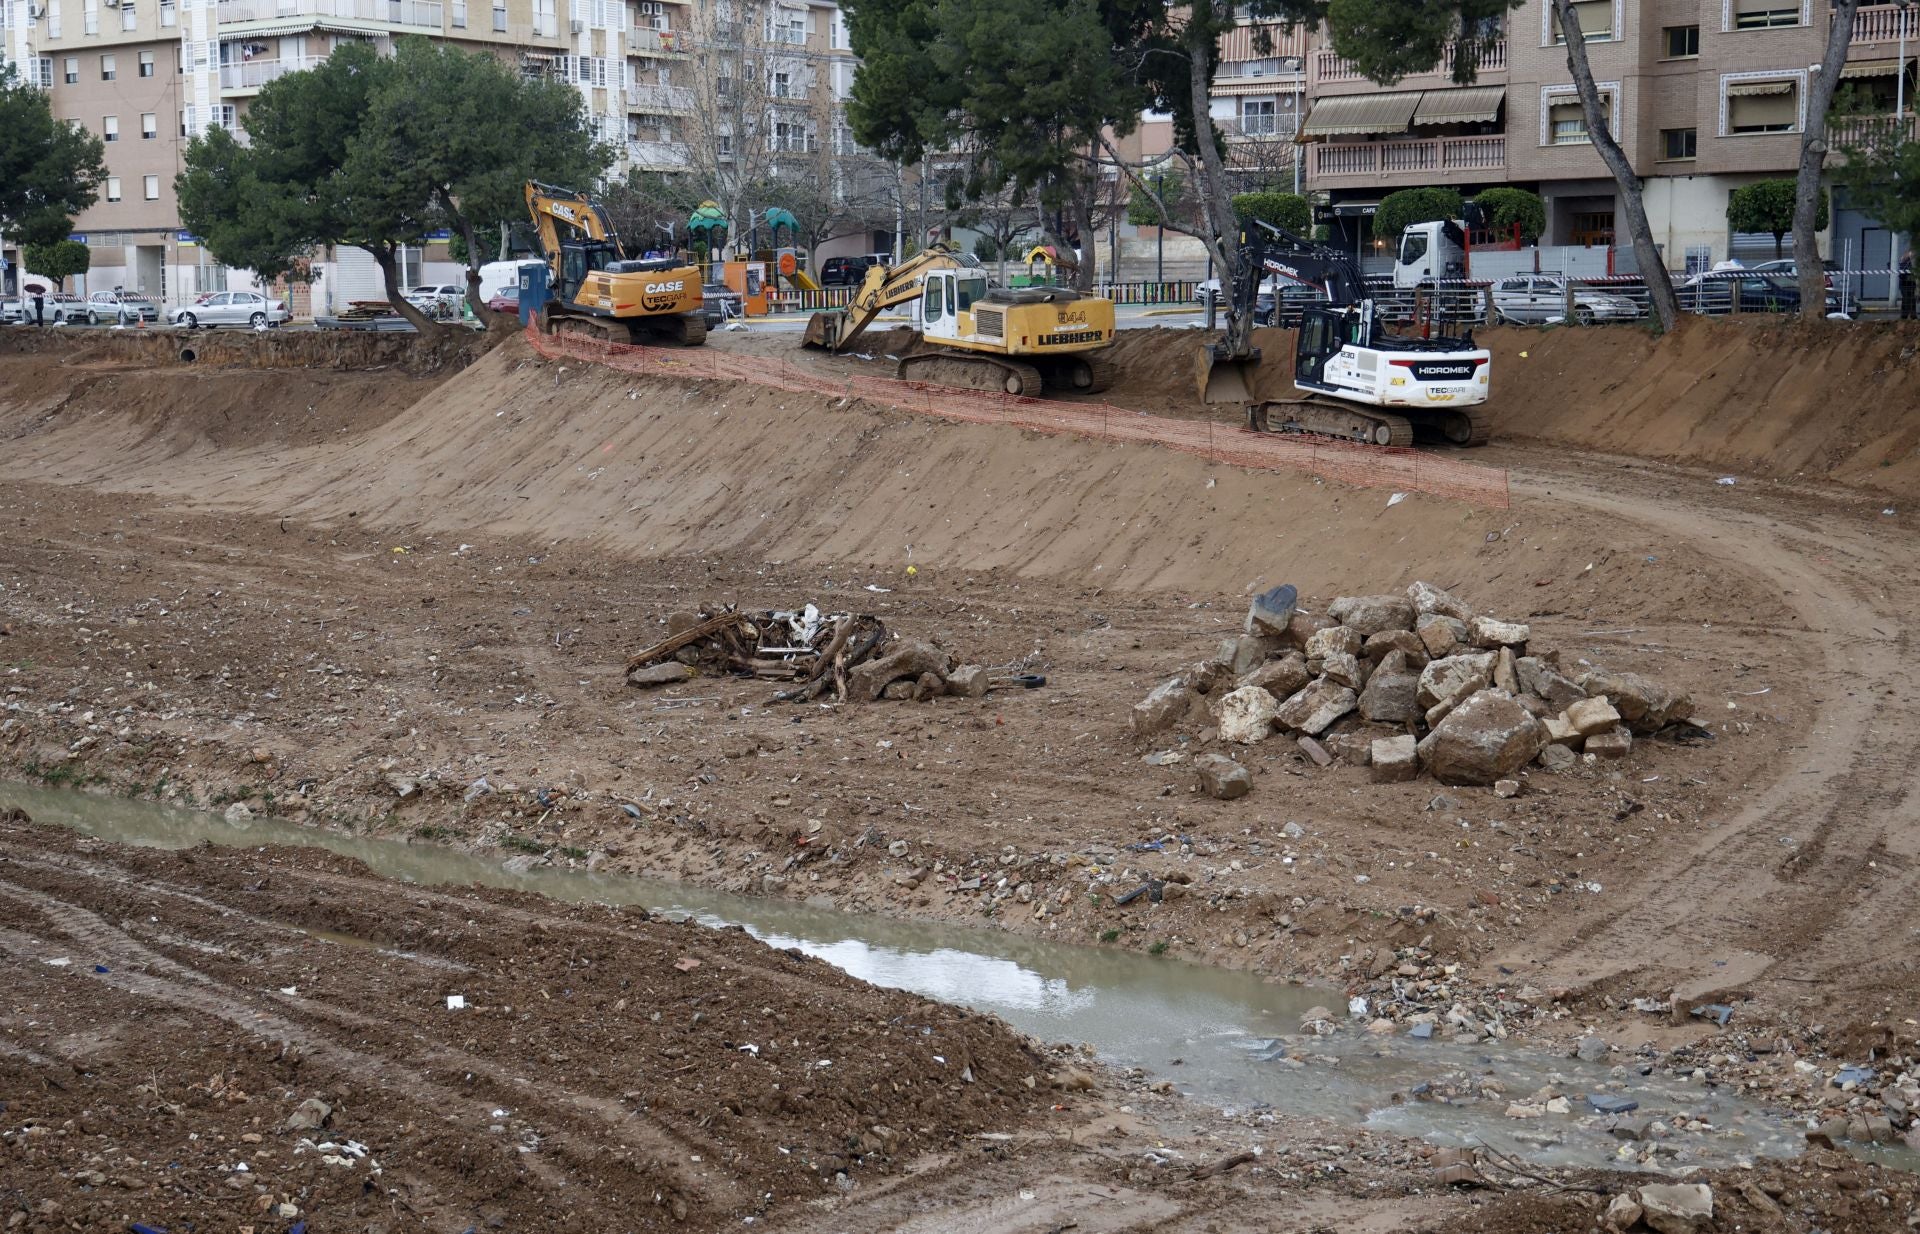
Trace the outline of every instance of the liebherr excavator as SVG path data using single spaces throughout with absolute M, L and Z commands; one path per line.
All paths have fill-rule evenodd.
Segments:
M 1348 255 L 1255 220 L 1242 220 L 1234 301 L 1224 341 L 1204 347 L 1200 357 L 1200 393 L 1204 402 L 1244 405 L 1249 428 L 1319 434 L 1385 446 L 1410 446 L 1417 436 L 1432 436 L 1457 445 L 1481 445 L 1487 440 L 1487 425 L 1475 408 L 1489 397 L 1490 352 L 1475 346 L 1470 331 L 1461 337 L 1388 335 L 1356 266 Z M 1248 371 L 1260 364 L 1260 350 L 1250 345 L 1258 281 L 1269 274 L 1324 290 L 1330 304 L 1304 309 L 1294 359 L 1294 384 L 1307 398 L 1265 401 L 1252 395 Z
M 691 347 L 704 343 L 707 333 L 702 307 L 700 270 L 676 259 L 628 260 L 602 207 L 589 196 L 531 180 L 525 185 L 525 198 L 549 272 L 551 299 L 542 310 L 542 329 L 549 333 L 570 329 L 619 343 L 674 343 Z
M 901 358 L 895 373 L 900 378 L 1036 397 L 1047 387 L 1077 393 L 1093 393 L 1106 389 L 1114 376 L 1110 365 L 1096 353 L 1114 340 L 1114 303 L 1059 287 L 989 288 L 985 270 L 966 264 L 952 246 L 935 244 L 893 267 L 872 266 L 847 308 L 819 311 L 809 319 L 803 345 L 845 353 L 884 309 L 914 301 L 923 338 L 939 350 Z

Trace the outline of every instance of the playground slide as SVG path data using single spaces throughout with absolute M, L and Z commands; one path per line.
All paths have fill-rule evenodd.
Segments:
M 815 292 L 822 290 L 821 285 L 816 281 L 804 270 L 796 269 L 789 277 L 791 282 L 800 289 L 804 291 Z

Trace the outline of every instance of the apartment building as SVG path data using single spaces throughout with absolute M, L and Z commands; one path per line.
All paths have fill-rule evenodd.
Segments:
M 1730 235 L 1725 217 L 1729 194 L 1744 183 L 1795 174 L 1810 77 L 1822 56 L 1831 8 L 1808 0 L 1582 0 L 1575 5 L 1614 133 L 1645 184 L 1645 202 L 1656 239 L 1673 269 L 1697 269 L 1730 257 L 1772 257 L 1773 237 Z M 1614 183 L 1590 142 L 1557 27 L 1544 0 L 1529 0 L 1509 16 L 1478 58 L 1476 84 L 1454 83 L 1451 61 L 1387 87 L 1370 82 L 1322 41 L 1306 57 L 1305 185 L 1320 195 L 1343 243 L 1365 237 L 1363 220 L 1384 194 L 1401 188 L 1449 184 L 1468 194 L 1498 184 L 1539 191 L 1547 204 L 1547 244 L 1612 244 L 1620 215 Z M 1903 77 L 1910 93 L 1913 63 L 1898 58 L 1900 10 L 1880 4 L 1860 10 L 1842 85 L 1864 106 L 1892 117 Z M 1857 268 L 1888 268 L 1894 257 L 1889 233 L 1839 201 L 1825 240 L 1830 255 Z
M 76 221 L 75 233 L 93 249 L 89 288 L 123 286 L 172 303 L 251 278 L 221 268 L 181 226 L 173 188 L 190 137 L 218 124 L 244 137 L 238 121 L 262 86 L 281 74 L 317 65 L 342 43 L 362 40 L 384 50 L 403 35 L 418 34 L 491 51 L 525 72 L 567 80 L 579 90 L 597 135 L 621 152 L 616 177 L 630 169 L 685 171 L 691 163 L 687 132 L 702 74 L 715 73 L 716 43 L 697 32 L 750 27 L 804 64 L 809 119 L 772 122 L 755 140 L 793 144 L 851 141 L 833 103 L 851 91 L 852 64 L 843 15 L 831 0 L 0 0 L 0 56 L 50 93 L 55 114 L 102 136 L 109 176 L 99 202 Z M 383 294 L 370 256 L 345 248 L 323 255 L 313 295 L 315 310 Z M 453 277 L 442 242 L 406 254 L 406 283 Z M 9 286 L 17 281 L 19 250 L 7 243 Z M 798 93 L 798 76 L 776 83 L 770 75 L 767 90 Z

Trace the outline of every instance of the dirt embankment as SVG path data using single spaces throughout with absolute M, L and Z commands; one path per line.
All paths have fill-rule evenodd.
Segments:
M 482 355 L 502 336 L 455 329 L 438 340 L 424 341 L 412 334 L 347 331 L 282 331 L 135 329 L 114 332 L 12 329 L 0 333 L 0 357 L 31 356 L 62 365 L 97 365 L 146 368 L 181 365 L 183 348 L 194 352 L 192 364 L 224 368 L 256 368 L 274 370 L 314 368 L 338 372 L 398 369 L 410 375 L 445 377 Z
M 1920 325 L 1909 322 L 1863 323 L 1740 322 L 1687 318 L 1674 333 L 1662 339 L 1636 328 L 1485 329 L 1476 337 L 1495 352 L 1492 404 L 1497 438 L 1528 440 L 1726 469 L 1754 477 L 1822 479 L 1910 496 L 1920 495 L 1920 400 L 1911 387 L 1920 350 Z

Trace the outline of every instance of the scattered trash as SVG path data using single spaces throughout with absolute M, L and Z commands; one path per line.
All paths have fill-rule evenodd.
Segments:
M 70 966 L 71 962 L 70 958 L 64 957 L 59 958 L 43 960 L 44 965 L 58 968 Z
M 875 584 L 867 584 L 864 589 L 869 592 L 882 594 L 891 593 L 894 589 L 882 587 Z
M 107 965 L 96 964 L 92 967 L 95 974 L 109 974 L 111 970 Z
M 1386 504 L 1387 508 L 1391 508 L 1405 500 L 1408 494 L 1404 492 L 1394 492 L 1389 498 Z
M 466 1008 L 466 1002 L 463 995 L 455 994 L 446 996 L 446 1005 L 448 1010 L 459 1010 Z
M 628 816 L 635 819 L 643 819 L 647 816 L 640 808 L 631 803 L 622 803 L 620 809 Z
M 1609 1094 L 1588 1094 L 1586 1099 L 1588 1106 L 1597 1113 L 1614 1115 L 1627 1113 L 1639 1109 L 1639 1103 L 1627 1097 Z
M 1733 1007 L 1723 1004 L 1709 1004 L 1694 1007 L 1691 1012 L 1694 1017 L 1713 1020 L 1719 1027 L 1726 1027 L 1733 1013 Z
M 298 996 L 298 987 L 289 985 L 288 987 L 282 987 L 278 990 L 281 994 L 289 996 Z
M 1892 516 L 1896 515 L 1896 508 L 1891 506 L 1882 509 L 1881 514 L 1884 516 Z
M 1737 478 L 1733 476 L 1722 476 L 1715 482 L 1722 486 L 1733 486 L 1737 484 Z
M 1833 1087 L 1844 1088 L 1849 1085 L 1862 1086 L 1870 1084 L 1874 1081 L 1876 1074 L 1873 1069 L 1860 1066 L 1848 1066 L 1842 1068 L 1835 1073 L 1830 1082 Z
M 700 967 L 702 961 L 691 957 L 681 957 L 675 961 L 673 968 L 683 973 L 689 973 Z

